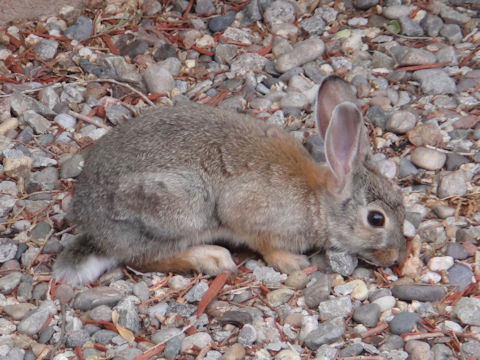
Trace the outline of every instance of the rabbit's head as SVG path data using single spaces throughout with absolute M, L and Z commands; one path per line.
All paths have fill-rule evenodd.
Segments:
M 328 227 L 329 247 L 335 249 L 357 254 L 362 258 L 377 265 L 388 266 L 403 258 L 405 254 L 405 239 L 403 235 L 403 224 L 405 216 L 401 190 L 390 180 L 380 174 L 369 160 L 369 145 L 361 112 L 355 102 L 355 97 L 350 85 L 338 77 L 328 77 L 320 86 L 315 113 L 318 130 L 324 140 L 325 154 L 331 173 L 328 185 L 328 197 L 326 213 Z

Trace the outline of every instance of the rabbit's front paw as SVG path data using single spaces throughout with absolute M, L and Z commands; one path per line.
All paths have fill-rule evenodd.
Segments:
M 307 257 L 303 255 L 294 254 L 290 252 L 283 250 L 272 250 L 267 254 L 262 254 L 266 262 L 270 265 L 282 272 L 287 274 L 306 267 L 310 265 L 309 261 Z
M 210 275 L 215 275 L 226 272 L 230 273 L 234 273 L 237 271 L 237 267 L 233 260 L 229 251 L 223 247 L 215 245 L 203 245 L 201 246 L 194 246 L 186 251 L 187 256 L 192 265 L 192 268 L 199 272 L 201 272 Z

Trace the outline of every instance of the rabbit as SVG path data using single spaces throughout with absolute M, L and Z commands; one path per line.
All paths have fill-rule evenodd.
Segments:
M 227 248 L 217 245 L 219 241 L 232 246 L 246 246 L 260 253 L 267 264 L 285 273 L 290 273 L 308 266 L 309 262 L 304 253 L 310 249 L 335 249 L 355 254 L 379 266 L 390 266 L 405 255 L 405 242 L 402 229 L 405 214 L 401 192 L 391 181 L 380 174 L 369 160 L 369 148 L 365 126 L 350 85 L 339 77 L 329 76 L 320 84 L 314 111 L 318 130 L 325 143 L 326 163 L 316 163 L 299 141 L 281 128 L 246 115 L 197 104 L 160 107 L 116 127 L 87 149 L 83 170 L 76 185 L 71 207 L 72 216 L 82 234 L 59 255 L 54 266 L 54 276 L 73 285 L 81 285 L 95 280 L 106 270 L 119 264 L 127 264 L 140 271 L 183 272 L 192 270 L 212 275 L 236 271 L 236 266 Z

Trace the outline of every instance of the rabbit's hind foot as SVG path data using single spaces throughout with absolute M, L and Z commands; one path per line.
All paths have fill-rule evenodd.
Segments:
M 54 274 L 56 281 L 61 280 L 73 285 L 82 285 L 96 280 L 101 274 L 115 266 L 119 263 L 117 260 L 103 256 L 95 255 L 91 254 L 80 262 L 76 263 L 61 261 L 57 261 L 54 268 Z
M 128 264 L 133 268 L 145 272 L 155 271 L 162 272 L 184 272 L 195 271 L 210 275 L 216 275 L 222 273 L 235 273 L 237 269 L 236 265 L 233 260 L 229 251 L 223 247 L 215 245 L 201 245 L 191 247 L 181 253 L 177 253 L 170 257 L 166 258 L 161 258 L 151 259 L 141 264 Z

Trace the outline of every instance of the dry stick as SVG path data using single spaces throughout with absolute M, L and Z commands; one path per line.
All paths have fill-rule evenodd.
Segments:
M 60 347 L 64 346 L 65 341 L 65 337 L 66 331 L 65 332 L 66 322 L 66 306 L 63 300 L 60 300 L 61 314 L 61 328 L 59 341 L 55 345 L 51 350 L 49 354 L 49 359 L 52 359 L 55 353 Z
M 138 90 L 134 88 L 128 84 L 112 79 L 97 79 L 93 80 L 89 80 L 88 82 L 107 82 L 116 84 L 127 88 L 141 97 L 145 102 L 151 106 L 155 106 L 155 104 L 144 94 Z
M 73 111 L 69 109 L 68 114 L 88 123 L 92 124 L 96 126 L 104 129 L 109 130 L 110 128 L 109 126 L 99 122 L 92 118 Z
M 381 324 L 362 333 L 361 334 L 361 338 L 364 338 L 372 336 L 382 332 L 383 330 L 387 329 L 389 325 L 386 323 L 381 323 Z

